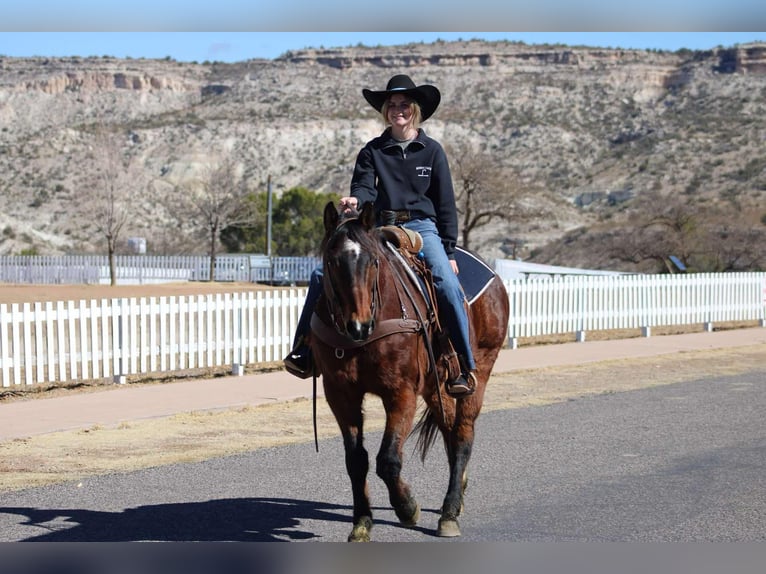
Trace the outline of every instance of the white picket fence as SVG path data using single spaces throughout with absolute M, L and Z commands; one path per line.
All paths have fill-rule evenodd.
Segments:
M 123 298 L 0 305 L 0 380 L 3 386 L 109 378 L 122 382 L 129 375 L 230 366 L 237 372 L 245 365 L 276 361 L 289 351 L 306 292 L 305 287 L 233 293 L 170 297 Z
M 280 360 L 289 350 L 307 289 L 295 288 L 192 296 L 128 298 L 12 304 L 0 304 L 0 382 L 3 387 L 107 378 L 122 382 L 129 375 L 229 366 L 233 372 L 242 372 L 243 366 Z M 654 326 L 740 321 L 766 320 L 766 272 L 661 276 L 579 276 L 506 281 L 512 314 L 507 333 L 512 347 L 519 337 L 630 328 L 650 328 Z
M 581 341 L 586 331 L 640 328 L 648 335 L 652 327 L 696 324 L 711 325 L 716 322 L 765 320 L 766 316 L 766 273 L 749 273 L 666 275 L 564 276 L 540 280 L 532 279 L 506 282 L 511 310 L 509 337 L 512 346 L 521 337 L 569 333 L 576 333 Z
M 0 282 L 31 284 L 109 284 L 111 280 L 108 257 L 102 255 L 12 256 L 3 254 L 0 258 Z M 271 257 L 253 254 L 221 254 L 216 257 L 214 269 L 215 281 L 258 282 L 287 285 L 308 283 L 311 272 L 320 261 L 318 257 Z M 116 255 L 115 260 L 116 282 L 121 285 L 138 284 L 149 284 L 184 281 L 206 281 L 210 279 L 210 258 L 206 256 Z

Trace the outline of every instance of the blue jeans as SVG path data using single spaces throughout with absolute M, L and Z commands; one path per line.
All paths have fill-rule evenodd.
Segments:
M 422 251 L 425 261 L 432 273 L 440 311 L 440 318 L 444 321 L 452 343 L 457 353 L 463 357 L 467 369 L 472 370 L 476 368 L 470 345 L 468 319 L 463 302 L 465 297 L 457 276 L 453 271 L 433 221 L 426 219 L 408 221 L 403 226 L 419 233 L 423 239 Z M 312 271 L 304 306 L 296 330 L 295 344 L 309 332 L 311 316 L 323 289 L 322 283 L 323 269 L 321 264 Z
M 416 231 L 422 236 L 423 242 L 422 252 L 426 263 L 431 271 L 437 296 L 441 319 L 445 322 L 450 339 L 458 355 L 462 356 L 467 369 L 471 370 L 475 369 L 475 363 L 470 345 L 468 319 L 464 305 L 465 296 L 457 276 L 453 271 L 438 233 L 435 223 L 429 219 L 416 219 L 403 224 L 403 227 Z
M 323 291 L 323 266 L 321 262 L 311 273 L 306 297 L 302 311 L 297 325 L 293 347 L 295 348 L 304 337 L 309 333 L 310 327 L 310 321 L 316 305 Z

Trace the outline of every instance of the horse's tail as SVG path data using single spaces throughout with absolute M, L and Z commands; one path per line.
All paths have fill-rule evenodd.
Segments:
M 420 419 L 414 427 L 411 434 L 418 434 L 415 446 L 416 450 L 420 450 L 420 455 L 421 461 L 425 461 L 426 455 L 437 438 L 439 429 L 434 412 L 430 409 L 426 409 L 423 413 Z

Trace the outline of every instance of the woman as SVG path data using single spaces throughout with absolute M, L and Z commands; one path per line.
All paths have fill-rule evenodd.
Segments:
M 362 90 L 366 101 L 382 115 L 386 128 L 382 134 L 368 142 L 358 154 L 352 178 L 350 196 L 340 199 L 340 210 L 349 211 L 369 202 L 374 204 L 380 224 L 396 224 L 419 232 L 423 239 L 423 256 L 432 273 L 440 310 L 453 345 L 460 358 L 462 372 L 455 380 L 446 382 L 447 392 L 453 396 L 465 396 L 473 393 L 475 386 L 475 363 L 470 346 L 468 320 L 464 303 L 464 294 L 457 278 L 458 268 L 454 255 L 457 236 L 457 213 L 451 176 L 445 152 L 440 144 L 426 135 L 420 125 L 436 111 L 441 99 L 440 91 L 432 85 L 417 86 L 407 75 L 396 75 L 390 79 L 384 91 Z M 297 334 L 295 348 L 284 360 L 289 371 L 299 376 L 308 376 L 311 370 L 309 352 L 303 336 L 308 330 L 309 319 L 321 291 L 320 269 L 313 275 Z

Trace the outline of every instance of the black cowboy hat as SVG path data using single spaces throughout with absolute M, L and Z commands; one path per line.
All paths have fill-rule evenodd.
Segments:
M 418 103 L 421 109 L 421 121 L 428 119 L 436 110 L 440 102 L 441 95 L 438 89 L 434 86 L 425 84 L 425 85 L 416 86 L 409 76 L 401 74 L 394 76 L 389 80 L 385 90 L 381 91 L 374 91 L 367 89 L 362 90 L 363 95 L 367 102 L 380 113 L 383 105 L 390 95 L 395 94 L 402 94 L 410 97 Z

